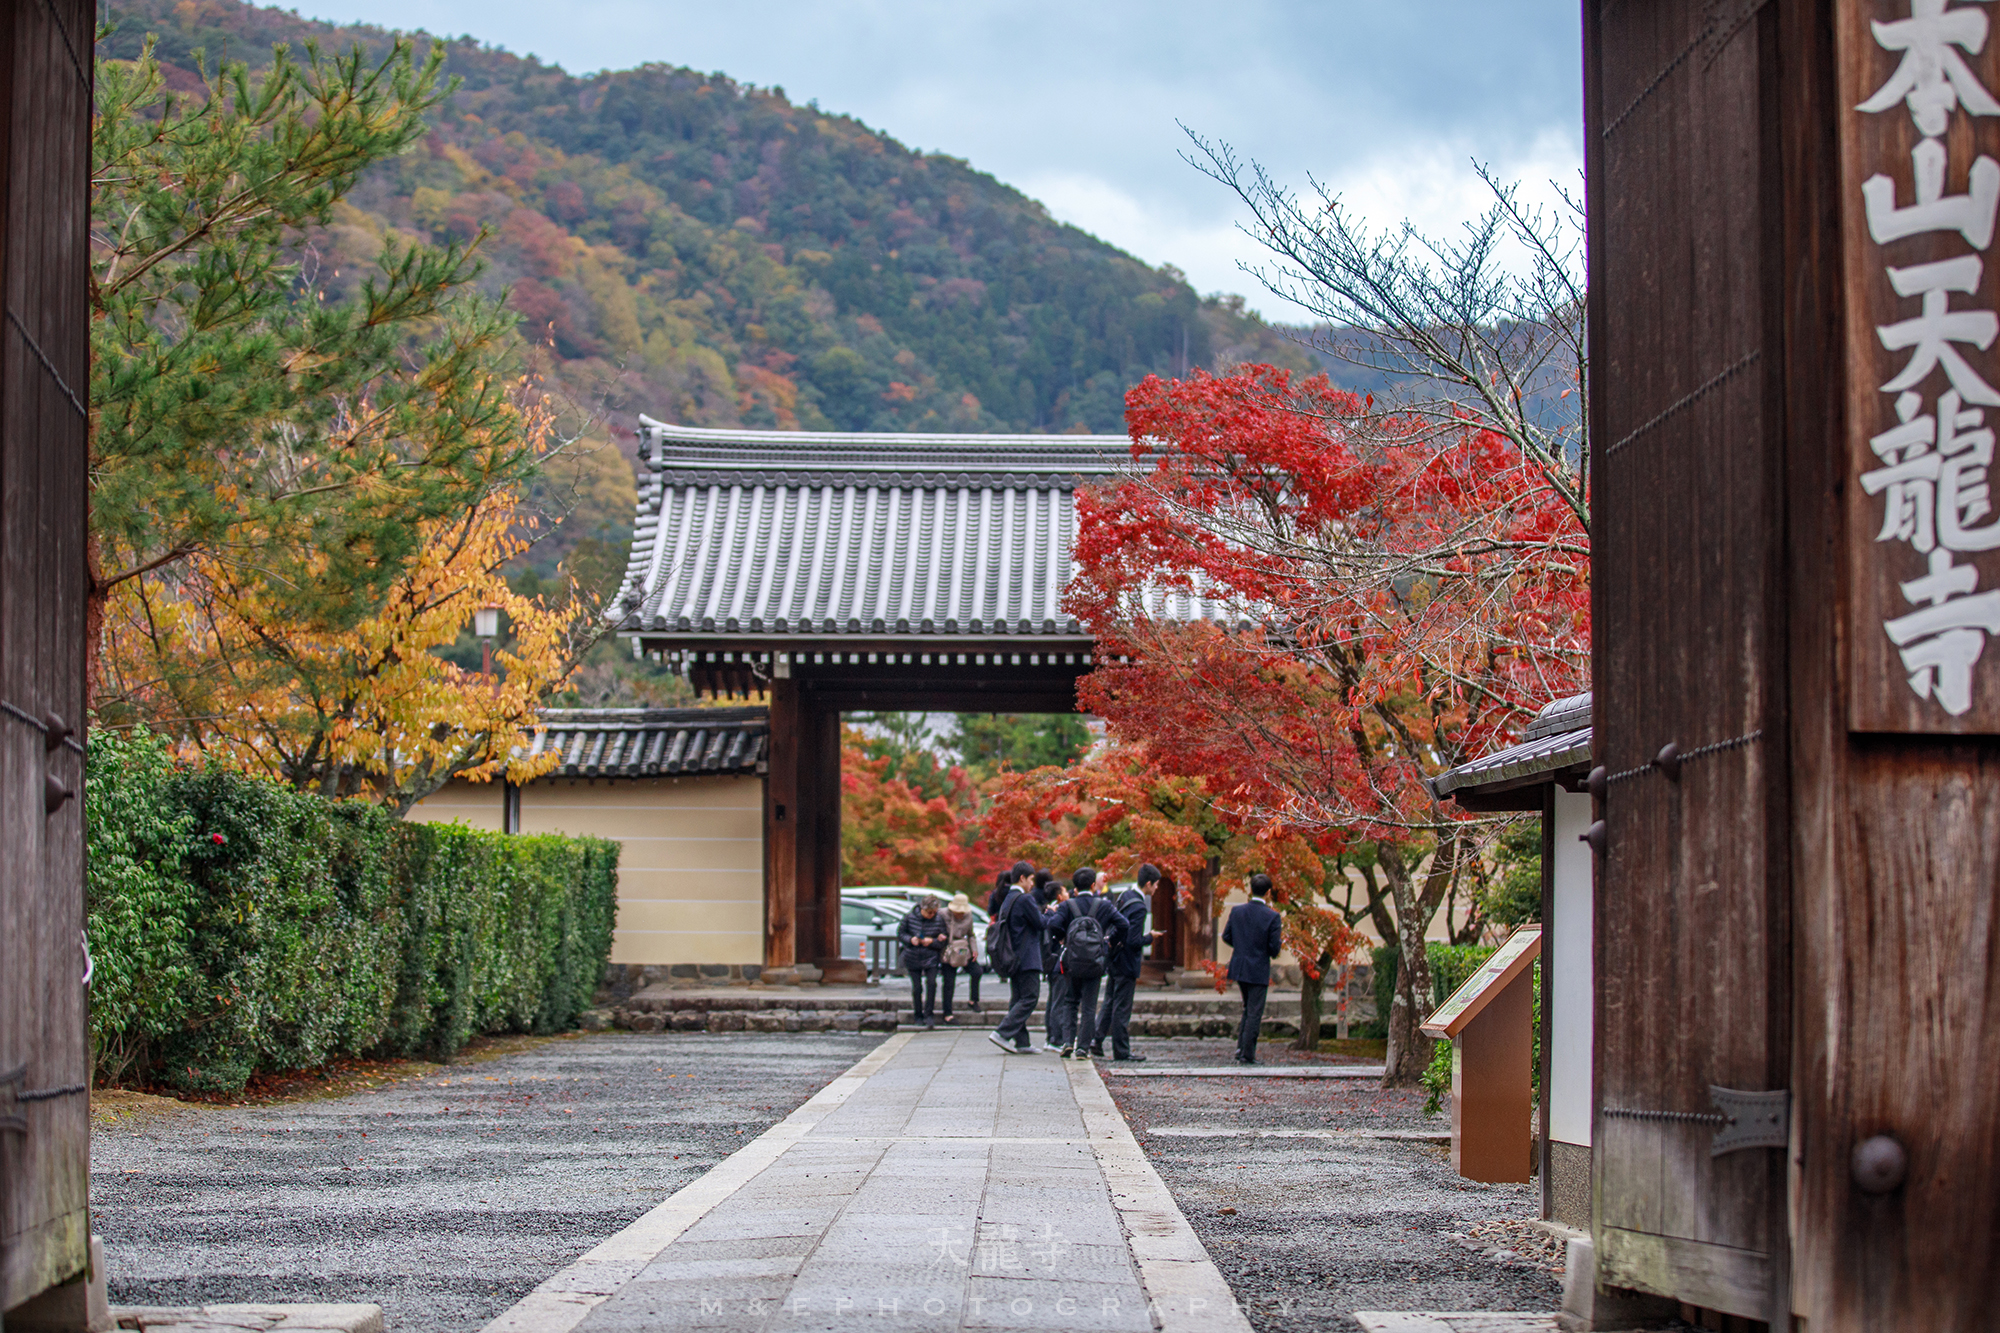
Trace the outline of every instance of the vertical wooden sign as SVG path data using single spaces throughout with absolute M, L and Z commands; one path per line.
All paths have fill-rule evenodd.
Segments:
M 1948 7 L 1948 0 L 1840 0 L 1837 23 L 1844 283 L 1848 301 L 1846 487 L 1849 726 L 1860 732 L 2000 733 L 2000 564 L 2000 504 L 1992 488 L 1995 430 L 2000 420 L 2000 255 L 1992 251 L 2000 190 L 2000 66 L 1984 0 Z

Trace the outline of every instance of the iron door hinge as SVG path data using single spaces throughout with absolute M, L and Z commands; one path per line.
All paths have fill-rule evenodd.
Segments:
M 1707 1124 L 1716 1128 L 1711 1147 L 1711 1157 L 1746 1149 L 1764 1147 L 1786 1148 L 1789 1143 L 1789 1090 L 1747 1091 L 1710 1085 L 1710 1094 L 1715 1112 L 1691 1112 L 1605 1107 L 1602 1114 L 1607 1117 L 1659 1122 Z
M 1724 1124 L 1715 1136 L 1711 1149 L 1712 1157 L 1743 1149 L 1763 1147 L 1787 1148 L 1789 1142 L 1789 1090 L 1747 1091 L 1710 1086 L 1711 1099 L 1724 1118 Z

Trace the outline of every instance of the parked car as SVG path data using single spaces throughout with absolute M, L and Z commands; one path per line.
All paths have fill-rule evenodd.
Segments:
M 949 902 L 950 894 L 920 886 L 889 886 L 877 885 L 841 889 L 842 918 L 841 935 L 841 956 L 869 963 L 871 977 L 901 974 L 899 951 L 893 938 L 902 919 L 926 896 L 937 896 L 942 904 Z M 988 916 L 982 906 L 972 906 L 976 929 L 982 939 Z M 871 950 L 869 940 L 878 941 Z

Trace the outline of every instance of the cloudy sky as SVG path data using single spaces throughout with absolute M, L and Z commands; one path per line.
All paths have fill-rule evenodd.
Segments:
M 1434 233 L 1450 231 L 1490 201 L 1469 165 L 1476 158 L 1544 197 L 1551 178 L 1574 186 L 1581 163 L 1580 33 L 1576 0 L 1236 0 L 1220 5 L 1171 0 L 731 0 L 294 0 L 302 14 L 478 38 L 582 72 L 658 61 L 725 73 L 858 118 L 914 147 L 955 155 L 1044 201 L 1054 213 L 1153 263 L 1178 264 L 1201 291 L 1239 291 L 1276 320 L 1292 315 L 1237 268 L 1260 252 L 1234 228 L 1243 211 L 1235 197 L 1180 160 L 1188 144 L 1178 124 L 1231 145 L 1296 186 L 1312 175 L 1336 188 L 1355 211 L 1381 226 L 1407 219 Z

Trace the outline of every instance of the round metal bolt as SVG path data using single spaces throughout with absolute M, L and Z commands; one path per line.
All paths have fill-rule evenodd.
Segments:
M 1605 766 L 1599 765 L 1591 769 L 1586 782 L 1589 793 L 1593 798 L 1601 802 L 1605 797 L 1608 787 L 1608 771 Z
M 1901 1186 L 1906 1177 L 1908 1163 L 1906 1149 L 1894 1138 L 1887 1135 L 1875 1135 L 1855 1145 L 1851 1160 L 1851 1175 L 1856 1186 L 1864 1192 L 1879 1195 L 1889 1193 Z
M 1594 855 L 1601 855 L 1604 849 L 1606 838 L 1606 826 L 1605 821 L 1599 820 L 1592 823 L 1578 839 L 1589 844 Z
M 1653 762 L 1656 768 L 1671 781 L 1678 781 L 1681 768 L 1680 751 L 1677 743 L 1670 741 L 1661 748 Z

